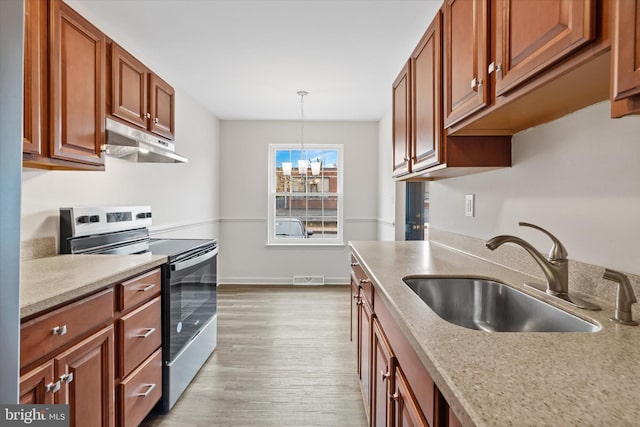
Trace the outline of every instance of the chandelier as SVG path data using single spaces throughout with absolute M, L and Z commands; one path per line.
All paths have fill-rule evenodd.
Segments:
M 308 92 L 302 90 L 297 92 L 297 94 L 300 98 L 300 109 L 301 113 L 300 130 L 300 157 L 297 163 L 298 174 L 307 176 L 309 165 L 311 168 L 312 175 L 316 176 L 320 174 L 321 167 L 321 163 L 318 158 L 309 161 L 308 154 L 304 147 L 304 97 L 308 95 Z M 292 162 L 283 162 L 282 165 L 283 174 L 289 176 L 291 175 L 293 164 Z

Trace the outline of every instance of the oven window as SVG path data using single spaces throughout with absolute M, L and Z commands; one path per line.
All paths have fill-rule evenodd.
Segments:
M 177 271 L 171 271 L 170 277 L 169 302 L 169 314 L 170 318 L 169 327 L 169 360 L 173 360 L 180 351 L 216 313 L 216 306 L 217 302 L 216 289 L 217 280 L 216 261 L 217 255 L 211 259 L 185 269 Z

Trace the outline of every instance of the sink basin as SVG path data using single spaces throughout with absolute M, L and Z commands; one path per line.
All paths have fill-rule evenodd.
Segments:
M 490 332 L 597 332 L 600 327 L 506 285 L 490 280 L 474 278 L 451 278 L 416 276 L 407 276 L 403 280 L 422 300 L 444 320 L 462 327 Z

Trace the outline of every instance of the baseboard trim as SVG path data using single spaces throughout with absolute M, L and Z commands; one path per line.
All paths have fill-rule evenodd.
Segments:
M 293 280 L 291 276 L 287 277 L 271 277 L 267 278 L 263 277 L 219 277 L 219 285 L 249 285 L 253 286 L 258 285 L 272 286 L 283 285 L 293 285 Z M 346 285 L 350 284 L 350 277 L 325 277 L 325 285 Z M 295 285 L 298 286 L 309 286 L 307 285 Z

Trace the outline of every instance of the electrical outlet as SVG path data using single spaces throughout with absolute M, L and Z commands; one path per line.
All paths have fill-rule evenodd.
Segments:
M 465 216 L 470 217 L 474 217 L 475 215 L 475 198 L 474 194 L 470 194 L 465 196 Z

